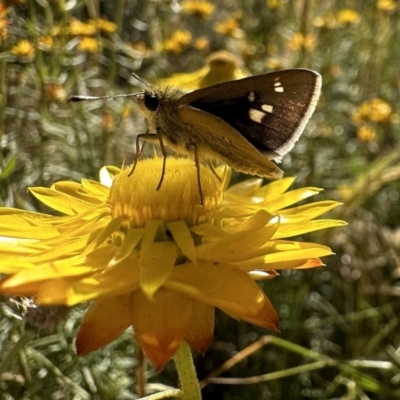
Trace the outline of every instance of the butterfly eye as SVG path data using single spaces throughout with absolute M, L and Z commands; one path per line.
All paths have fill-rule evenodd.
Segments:
M 146 93 L 144 97 L 144 104 L 146 108 L 150 111 L 155 111 L 158 109 L 159 105 L 159 99 L 153 94 L 148 94 Z

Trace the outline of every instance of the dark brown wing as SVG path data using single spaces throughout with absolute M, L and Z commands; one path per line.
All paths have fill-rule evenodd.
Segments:
M 181 97 L 178 101 L 178 105 L 186 105 L 218 117 L 224 121 L 238 132 L 259 151 L 264 154 L 270 156 L 274 154 L 278 158 L 290 151 L 300 136 L 313 112 L 320 94 L 321 84 L 321 78 L 319 74 L 313 71 L 305 69 L 289 69 L 246 78 L 240 80 L 222 83 L 188 93 Z

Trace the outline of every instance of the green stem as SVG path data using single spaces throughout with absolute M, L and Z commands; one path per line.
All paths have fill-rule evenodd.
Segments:
M 188 400 L 201 400 L 201 393 L 200 388 L 195 369 L 191 352 L 189 345 L 185 342 L 183 342 L 174 357 L 174 360 L 180 381 L 181 389 L 183 393 L 183 399 Z

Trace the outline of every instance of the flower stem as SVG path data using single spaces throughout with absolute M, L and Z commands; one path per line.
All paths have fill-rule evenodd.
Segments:
M 201 400 L 201 392 L 194 365 L 190 348 L 186 342 L 182 342 L 180 347 L 174 356 L 174 360 L 179 377 L 181 388 L 184 395 L 183 398 L 186 400 Z

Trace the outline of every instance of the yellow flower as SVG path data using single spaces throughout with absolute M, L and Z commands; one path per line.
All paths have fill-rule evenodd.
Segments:
M 392 108 L 388 103 L 383 100 L 378 98 L 373 99 L 368 101 L 363 102 L 353 113 L 352 118 L 355 123 L 360 123 L 368 121 L 372 121 L 382 123 L 388 123 L 392 114 Z
M 7 208 L 0 209 L 0 272 L 9 275 L 0 282 L 0 294 L 34 296 L 40 305 L 74 305 L 82 302 L 93 301 L 82 322 L 76 341 L 77 353 L 84 354 L 106 345 L 132 325 L 138 341 L 155 367 L 161 369 L 175 353 L 183 340 L 203 354 L 212 341 L 214 325 L 214 308 L 218 307 L 233 317 L 269 329 L 278 329 L 278 318 L 272 304 L 254 280 L 269 279 L 277 274 L 275 270 L 293 268 L 311 268 L 323 265 L 319 257 L 333 254 L 329 248 L 319 244 L 294 241 L 286 238 L 321 229 L 344 225 L 342 221 L 314 219 L 339 205 L 332 201 L 324 201 L 292 207 L 295 203 L 319 193 L 320 189 L 304 188 L 287 191 L 294 179 L 286 178 L 262 187 L 262 179 L 251 179 L 225 190 L 228 173 L 224 173 L 221 182 L 209 168 L 201 168 L 203 202 L 201 206 L 197 181 L 197 171 L 191 160 L 168 158 L 163 184 L 159 191 L 155 190 L 160 177 L 162 161 L 157 158 L 139 162 L 133 174 L 129 176 L 130 169 L 104 168 L 101 173 L 101 183 L 84 179 L 80 184 L 68 181 L 55 183 L 51 188 L 31 188 L 30 192 L 39 200 L 64 216 L 55 216 Z
M 43 50 L 44 50 L 48 51 L 52 49 L 53 45 L 53 40 L 52 36 L 47 35 L 45 36 L 41 36 L 38 41 L 39 43 L 39 47 Z
M 91 36 L 96 34 L 97 30 L 96 26 L 93 24 L 88 23 L 84 23 L 77 19 L 71 19 L 69 22 L 68 29 L 68 33 L 73 36 L 80 36 L 82 35 L 87 36 Z
M 200 37 L 194 40 L 193 46 L 196 50 L 203 51 L 208 51 L 210 46 L 210 44 L 209 40 L 205 37 Z
M 270 58 L 265 61 L 265 65 L 268 70 L 277 71 L 285 68 L 282 61 L 277 58 Z
M 359 23 L 360 21 L 360 16 L 356 11 L 352 9 L 347 8 L 339 11 L 337 15 L 337 19 L 340 24 L 347 25 L 354 25 Z
M 79 50 L 87 52 L 96 53 L 100 51 L 102 46 L 101 47 L 101 42 L 99 42 L 96 38 L 90 37 L 83 37 L 79 43 L 78 48 Z
M 288 46 L 291 50 L 296 51 L 298 51 L 303 48 L 306 51 L 311 51 L 315 48 L 316 44 L 316 38 L 314 35 L 306 34 L 308 35 L 303 35 L 303 34 L 299 32 L 294 34 L 288 42 Z
M 11 52 L 13 54 L 20 57 L 31 57 L 35 55 L 35 48 L 32 43 L 31 44 L 28 40 L 22 39 L 24 40 L 20 40 L 17 44 L 12 47 Z
M 127 45 L 131 48 L 138 52 L 144 57 L 148 57 L 150 56 L 152 52 L 151 48 L 147 47 L 145 43 L 142 41 L 137 41 L 139 42 L 134 42 L 132 43 L 128 42 Z
M 62 85 L 53 83 L 46 83 L 44 87 L 44 91 L 47 99 L 50 101 L 58 102 L 62 102 L 66 100 L 67 98 L 67 93 L 65 89 Z
M 215 9 L 215 5 L 207 1 L 201 0 L 185 0 L 182 4 L 182 11 L 187 14 L 196 16 L 202 18 L 208 18 L 214 13 Z
M 222 34 L 226 36 L 230 36 L 236 38 L 242 38 L 243 36 L 243 32 L 239 27 L 239 23 L 236 17 L 230 17 L 219 23 L 215 24 L 214 29 L 216 32 Z
M 376 5 L 377 8 L 384 11 L 394 11 L 396 8 L 396 2 L 393 0 L 377 0 Z
M 204 67 L 190 73 L 181 73 L 175 74 L 168 78 L 161 79 L 157 82 L 164 85 L 169 85 L 174 87 L 178 87 L 185 90 L 194 90 L 200 88 L 209 86 L 218 83 L 242 78 L 248 75 L 242 67 L 243 62 L 232 53 L 225 51 L 219 51 L 211 54 L 206 58 Z
M 186 47 L 190 44 L 192 40 L 192 36 L 190 32 L 186 30 L 176 30 L 169 39 L 165 40 L 161 47 L 165 50 L 165 51 L 178 54 L 184 51 Z
M 94 25 L 97 29 L 105 33 L 112 33 L 116 32 L 117 28 L 117 24 L 111 21 L 104 19 L 99 18 L 99 19 L 89 21 L 89 23 Z
M 284 4 L 284 1 L 282 0 L 266 0 L 267 7 L 271 9 L 278 9 L 283 8 Z
M 375 141 L 377 136 L 375 129 L 368 125 L 363 125 L 357 129 L 357 138 L 362 141 L 369 142 Z
M 315 26 L 319 28 L 334 29 L 338 27 L 338 24 L 337 19 L 334 13 L 333 12 L 329 12 L 325 14 L 325 15 L 314 18 L 313 22 L 314 26 Z

